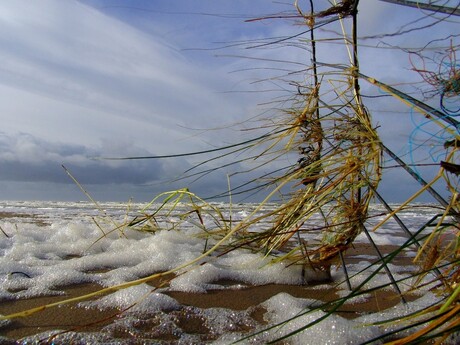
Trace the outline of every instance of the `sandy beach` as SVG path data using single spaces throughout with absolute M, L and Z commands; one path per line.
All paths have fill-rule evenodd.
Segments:
M 338 290 L 333 282 L 327 284 L 313 285 L 298 285 L 270 284 L 258 286 L 249 286 L 243 282 L 223 280 L 214 283 L 225 288 L 210 290 L 205 293 L 192 293 L 177 291 L 168 291 L 164 293 L 175 299 L 182 307 L 178 309 L 161 311 L 169 314 L 179 328 L 188 333 L 198 335 L 204 341 L 211 341 L 217 336 L 206 325 L 198 311 L 211 308 L 224 308 L 236 311 L 247 311 L 256 324 L 263 325 L 266 311 L 260 304 L 278 294 L 285 293 L 298 298 L 312 299 L 324 302 L 329 302 L 339 298 Z M 29 316 L 13 319 L 9 325 L 0 329 L 0 334 L 12 340 L 16 340 L 44 332 L 54 330 L 77 332 L 98 332 L 105 327 L 114 323 L 124 315 L 124 311 L 119 309 L 101 310 L 94 308 L 85 308 L 74 303 L 47 309 Z M 348 319 L 385 310 L 401 303 L 400 297 L 391 287 L 383 290 L 376 291 L 351 303 L 347 303 L 339 308 L 336 314 Z M 28 299 L 12 300 L 4 300 L 0 305 L 0 314 L 6 315 L 70 298 L 79 296 L 101 290 L 101 286 L 94 284 L 80 284 L 73 286 L 63 286 L 59 290 L 65 292 L 64 296 L 46 296 Z M 165 332 L 156 334 L 156 338 L 151 339 L 151 331 L 156 325 L 155 313 L 138 317 L 136 324 L 140 333 L 144 332 L 147 340 L 172 341 L 179 339 L 172 333 Z M 357 260 L 357 256 L 373 256 L 372 249 L 369 245 L 362 245 L 350 250 L 346 258 L 347 263 Z M 113 338 L 135 341 L 143 339 L 139 335 L 133 336 L 132 330 L 115 327 L 112 333 Z M 255 329 L 247 325 L 240 325 L 238 331 L 249 334 Z M 398 265 L 412 265 L 411 258 L 405 257 L 398 260 Z M 149 283 L 152 287 L 152 293 L 164 280 L 157 279 Z M 406 294 L 404 298 L 408 301 L 418 299 L 417 295 Z M 390 246 L 383 247 L 384 252 L 389 252 L 396 249 Z
M 24 317 L 17 317 L 0 326 L 0 343 L 13 344 L 17 341 L 33 343 L 52 341 L 56 344 L 78 343 L 113 344 L 196 344 L 209 343 L 228 344 L 247 336 L 256 337 L 250 343 L 261 344 L 314 321 L 336 306 L 330 303 L 349 295 L 343 267 L 337 261 L 332 270 L 332 281 L 315 284 L 302 285 L 300 266 L 265 262 L 262 255 L 245 250 L 236 250 L 221 256 L 216 253 L 176 275 L 168 274 L 127 289 L 107 291 L 87 299 L 51 307 Z M 1 279 L 0 314 L 4 316 L 93 293 L 105 288 L 168 271 L 202 254 L 204 241 L 194 235 L 193 227 L 183 228 L 179 231 L 160 231 L 154 234 L 135 231 L 106 233 L 102 238 L 100 228 L 94 224 L 93 218 L 99 214 L 89 204 L 61 203 L 19 203 L 12 206 L 6 205 L 0 214 L 3 229 Z M 369 319 L 387 310 L 386 319 L 400 315 L 402 299 L 383 270 L 365 285 L 359 294 L 337 307 L 331 316 L 309 331 L 317 337 L 315 344 L 327 339 L 341 340 L 342 332 L 350 332 L 345 339 L 372 339 L 383 332 L 376 326 L 368 326 Z M 428 288 L 412 292 L 409 279 L 419 268 L 412 262 L 416 252 L 415 246 L 409 246 L 392 258 L 389 268 L 399 282 L 404 299 L 420 308 L 431 302 Z M 363 235 L 345 252 L 344 261 L 351 277 L 351 288 L 357 288 L 374 270 L 365 268 L 379 261 L 379 255 Z M 390 226 L 372 235 L 382 256 L 398 250 L 407 237 L 399 228 Z M 257 337 L 258 332 L 310 309 L 313 313 L 278 332 Z M 416 226 L 431 216 L 419 208 L 402 215 Z M 125 205 L 105 204 L 105 208 L 113 220 L 125 216 Z M 241 210 L 233 208 L 233 213 L 246 212 L 247 205 L 240 205 Z M 296 339 L 295 344 L 304 344 L 302 339 Z M 100 225 L 107 217 L 98 220 Z
M 193 315 L 187 307 L 206 308 L 225 308 L 233 310 L 245 310 L 249 308 L 253 309 L 252 315 L 255 321 L 263 323 L 264 310 L 256 307 L 262 302 L 279 293 L 283 292 L 299 298 L 312 298 L 326 302 L 336 299 L 338 296 L 333 288 L 328 289 L 323 286 L 319 288 L 304 286 L 280 285 L 270 284 L 272 285 L 257 286 L 234 290 L 212 290 L 205 294 L 174 292 L 167 293 L 185 307 L 182 311 L 169 311 L 177 316 L 182 314 L 184 318 L 189 319 L 184 313 L 190 312 L 191 320 L 186 321 L 177 319 L 182 328 L 186 327 L 188 333 L 205 333 L 205 326 L 198 320 L 193 321 Z M 27 317 L 14 319 L 11 324 L 1 329 L 2 335 L 15 340 L 50 330 L 59 330 L 92 332 L 97 331 L 117 319 L 122 311 L 117 310 L 105 311 L 83 308 L 73 305 L 66 305 L 47 309 Z M 348 304 L 339 309 L 338 315 L 347 318 L 351 318 L 368 313 L 372 313 L 392 307 L 400 302 L 398 295 L 391 290 L 377 292 L 359 303 Z M 51 303 L 63 299 L 63 296 L 53 296 L 14 301 L 2 301 L 0 308 L 0 313 L 5 315 Z M 66 298 L 74 297 L 96 291 L 101 287 L 94 285 L 84 285 L 65 288 Z M 148 317 L 142 321 L 147 322 Z

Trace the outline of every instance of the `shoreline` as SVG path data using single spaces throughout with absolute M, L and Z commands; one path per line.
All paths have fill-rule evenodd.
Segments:
M 251 310 L 253 320 L 261 325 L 264 321 L 263 316 L 265 312 L 261 303 L 280 293 L 286 293 L 293 297 L 319 301 L 326 303 L 340 298 L 339 292 L 345 290 L 336 288 L 337 282 L 309 285 L 270 284 L 254 286 L 248 285 L 243 282 L 221 280 L 213 283 L 223 288 L 210 290 L 205 293 L 194 293 L 161 289 L 160 292 L 176 300 L 182 307 L 182 311 L 172 310 L 166 310 L 165 313 L 182 314 L 186 319 L 193 318 L 198 309 L 223 308 L 238 312 Z M 43 332 L 54 330 L 60 330 L 82 332 L 99 332 L 102 328 L 115 322 L 123 316 L 123 311 L 116 309 L 109 309 L 101 310 L 94 308 L 84 308 L 74 303 L 51 308 L 36 313 L 27 317 L 13 319 L 10 324 L 0 328 L 0 335 L 16 340 Z M 344 304 L 335 314 L 348 319 L 389 309 L 401 302 L 400 296 L 390 286 L 364 295 Z M 91 283 L 86 283 L 58 288 L 66 295 L 37 297 L 28 299 L 8 300 L 0 301 L 0 314 L 6 315 L 74 297 L 85 295 L 100 290 L 102 286 Z M 362 257 L 367 257 L 366 261 L 370 262 L 370 257 L 374 255 L 371 245 L 360 245 L 347 251 L 345 259 L 348 263 L 363 261 Z M 165 287 L 165 277 L 148 282 L 153 292 L 160 287 Z M 196 321 L 187 326 L 190 333 L 203 332 L 203 324 Z M 397 261 L 398 266 L 413 266 L 410 256 L 400 256 Z M 404 295 L 405 300 L 414 301 L 421 296 L 414 293 Z M 385 253 L 391 252 L 396 247 L 383 245 L 380 249 Z M 175 277 L 166 277 L 166 282 Z M 144 321 L 148 320 L 150 316 L 146 315 Z
M 264 310 L 259 304 L 280 293 L 286 293 L 296 298 L 313 299 L 328 303 L 338 298 L 337 289 L 330 285 L 323 284 L 314 286 L 304 285 L 292 285 L 268 284 L 259 286 L 248 286 L 236 289 L 230 288 L 210 290 L 205 293 L 194 293 L 175 291 L 166 291 L 162 293 L 175 299 L 182 307 L 185 312 L 189 306 L 194 309 L 224 308 L 236 311 L 253 310 L 255 322 L 263 323 Z M 5 337 L 16 340 L 46 331 L 57 330 L 84 332 L 96 332 L 113 322 L 123 315 L 123 311 L 115 309 L 107 309 L 85 308 L 72 303 L 43 310 L 29 316 L 14 319 L 7 325 L 0 328 L 0 334 Z M 400 297 L 390 289 L 377 291 L 353 302 L 347 303 L 334 314 L 348 319 L 352 319 L 359 316 L 386 310 L 400 303 Z M 77 284 L 79 285 L 64 287 L 65 296 L 45 296 L 26 299 L 1 301 L 0 314 L 5 315 L 33 308 L 66 299 L 79 296 L 97 291 L 103 287 L 95 284 Z M 413 294 L 404 296 L 410 301 L 416 300 L 419 296 Z M 195 334 L 200 329 L 192 329 L 188 331 Z M 229 281 L 221 281 L 221 285 L 228 285 Z M 165 310 L 166 313 L 178 310 Z M 201 327 L 197 323 L 195 327 Z
M 333 276 L 336 280 L 330 283 L 303 285 L 273 284 L 259 285 L 251 285 L 243 281 L 221 280 L 205 282 L 219 288 L 202 293 L 172 291 L 166 283 L 175 276 L 164 277 L 150 282 L 152 293 L 158 292 L 177 302 L 176 307 L 149 311 L 144 315 L 130 314 L 130 310 L 110 309 L 103 310 L 74 303 L 46 309 L 29 316 L 14 319 L 7 325 L 0 327 L 0 340 L 7 342 L 24 338 L 38 340 L 34 335 L 45 339 L 49 338 L 49 331 L 62 330 L 70 333 L 75 332 L 77 337 L 90 332 L 105 337 L 103 342 L 126 340 L 164 341 L 172 343 L 179 340 L 177 331 L 199 340 L 198 343 L 206 343 L 214 340 L 223 334 L 243 337 L 267 326 L 267 309 L 261 304 L 279 294 L 304 299 L 316 305 L 340 299 L 348 292 L 344 282 L 342 268 L 337 268 Z M 334 314 L 348 320 L 389 309 L 401 302 L 400 297 L 391 286 L 353 298 L 338 309 Z M 58 286 L 53 288 L 65 294 L 57 296 L 43 296 L 26 299 L 8 299 L 0 300 L 0 314 L 7 315 L 98 291 L 104 287 L 93 283 L 85 283 L 68 286 Z M 0 214 L 5 221 L 36 224 L 37 229 L 26 225 L 33 230 L 32 234 L 42 234 L 42 225 L 55 224 L 80 215 L 72 210 L 70 214 L 56 216 L 52 213 L 48 214 L 21 214 L 21 212 L 4 212 Z M 378 261 L 378 255 L 369 243 L 358 242 L 344 254 L 346 264 L 356 267 L 355 272 L 373 262 Z M 416 249 L 412 247 L 403 250 L 392 260 L 391 264 L 398 267 L 394 270 L 405 274 L 418 271 L 412 260 Z M 77 272 L 83 275 L 105 273 L 130 266 L 119 257 L 122 253 L 118 252 L 111 260 L 119 260 L 109 269 L 104 268 L 103 259 L 99 268 L 91 264 L 78 266 Z M 215 314 L 217 319 L 221 313 L 226 321 L 232 320 L 232 315 L 237 315 L 239 322 L 235 321 L 231 329 L 227 329 L 220 333 L 209 322 L 210 316 Z M 63 228 L 60 224 L 59 229 L 63 229 L 65 239 L 84 237 L 88 227 Z M 64 255 L 60 251 L 56 251 L 58 261 L 82 260 L 84 256 L 72 254 Z M 380 244 L 379 249 L 383 256 L 399 248 L 396 244 Z M 424 295 L 420 293 L 405 293 L 404 298 L 408 301 L 414 301 Z M 405 236 L 399 231 L 392 231 L 392 236 Z M 14 234 L 15 228 L 11 227 L 6 229 L 8 234 Z M 163 242 L 160 249 L 175 248 L 169 247 Z M 353 285 L 358 286 L 360 277 Z M 14 298 L 15 291 L 9 291 Z M 165 322 L 171 328 L 163 327 Z M 99 294 L 93 301 L 103 296 Z M 60 340 L 63 345 L 69 342 Z

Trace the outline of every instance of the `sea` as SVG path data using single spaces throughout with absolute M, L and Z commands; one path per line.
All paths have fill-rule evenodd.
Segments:
M 430 226 L 422 228 L 441 211 L 436 205 L 416 204 L 406 206 L 396 214 L 407 229 L 403 229 L 392 217 L 374 232 L 374 227 L 388 217 L 388 210 L 381 205 L 372 205 L 366 233 L 359 235 L 354 242 L 354 254 L 332 268 L 332 281 L 307 287 L 321 292 L 334 290 L 337 301 L 350 296 L 343 305 L 351 305 L 370 298 L 376 289 L 395 294 L 395 280 L 402 295 L 411 294 L 410 301 L 396 301 L 393 306 L 376 310 L 356 312 L 352 318 L 340 313 L 330 313 L 323 299 L 308 295 L 299 297 L 286 292 L 277 293 L 254 306 L 239 311 L 228 307 L 194 307 L 176 299 L 171 292 L 203 295 L 217 290 L 238 292 L 250 288 L 287 285 L 301 287 L 305 285 L 301 267 L 249 249 L 219 250 L 203 255 L 217 243 L 223 220 L 231 226 L 274 209 L 277 205 L 215 203 L 204 206 L 178 203 L 171 210 L 160 204 L 104 202 L 0 201 L 0 303 L 60 295 L 66 301 L 66 287 L 82 284 L 98 284 L 101 289 L 120 286 L 103 294 L 72 302 L 72 307 L 103 310 L 121 310 L 113 320 L 96 331 L 72 330 L 64 332 L 60 329 L 43 331 L 14 340 L 5 335 L 16 322 L 0 312 L 0 341 L 33 344 L 48 339 L 54 344 L 262 344 L 278 341 L 282 344 L 344 344 L 383 343 L 382 336 L 394 332 L 398 337 L 406 335 L 398 322 L 380 324 L 383 320 L 403 318 L 407 315 L 436 303 L 441 297 L 431 291 L 437 280 L 428 275 L 415 293 L 412 289 L 418 267 L 413 261 L 417 253 L 417 244 L 407 245 L 410 235 L 420 230 L 419 241 L 430 232 Z M 166 285 L 154 288 L 143 278 L 167 271 L 173 271 Z M 194 313 L 192 321 L 201 325 L 187 326 L 185 321 L 177 322 L 177 311 Z M 397 253 L 402 259 L 382 264 L 382 258 L 399 248 L 405 248 Z M 253 231 L 261 231 L 271 224 L 269 218 L 253 225 Z M 152 320 L 149 330 L 139 329 L 140 320 Z M 356 294 L 356 287 L 369 292 Z M 70 307 L 70 302 L 54 308 Z M 203 236 L 215 232 L 216 236 Z M 400 205 L 389 205 L 395 209 Z

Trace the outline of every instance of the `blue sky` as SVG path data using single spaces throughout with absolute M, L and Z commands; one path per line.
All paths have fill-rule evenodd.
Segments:
M 302 31 L 303 27 L 281 19 L 248 22 L 244 20 L 293 10 L 292 4 L 265 0 L 240 1 L 182 0 L 178 1 L 96 0 L 49 0 L 33 1 L 18 0 L 0 2 L 0 120 L 0 199 L 17 199 L 80 200 L 85 198 L 61 167 L 63 163 L 96 199 L 148 201 L 159 192 L 187 186 L 201 196 L 213 195 L 227 189 L 227 174 L 247 168 L 244 162 L 223 168 L 192 183 L 184 180 L 169 184 L 184 171 L 208 157 L 198 156 L 159 160 L 113 161 L 97 160 L 92 158 L 163 155 L 205 150 L 232 144 L 256 136 L 258 132 L 240 130 L 261 125 L 251 119 L 275 115 L 268 102 L 296 90 L 278 80 L 263 80 L 278 75 L 280 69 L 297 69 L 309 59 L 304 50 L 288 45 L 251 49 L 252 42 L 289 36 Z M 412 70 L 407 54 L 400 50 L 390 49 L 391 45 L 418 47 L 430 40 L 448 37 L 457 24 L 455 20 L 420 29 L 438 18 L 426 19 L 427 13 L 374 0 L 367 0 L 360 3 L 360 35 L 372 37 L 364 40 L 360 48 L 362 72 L 390 84 L 397 84 L 421 80 Z M 429 154 L 442 144 L 442 139 L 423 134 L 421 120 L 396 101 L 385 98 L 371 98 L 366 100 L 384 142 L 408 160 L 434 162 Z M 418 186 L 400 171 L 390 171 L 382 185 L 382 193 L 391 200 L 400 201 Z M 319 46 L 321 61 L 332 62 L 345 53 L 338 44 L 323 43 Z M 229 183 L 236 185 L 267 171 L 263 170 L 233 177 Z M 211 162 L 203 167 L 223 166 L 240 156 Z M 414 29 L 418 29 L 401 36 L 375 36 Z M 380 95 L 363 81 L 363 93 Z M 420 144 L 413 157 L 405 155 L 408 150 Z M 434 170 L 425 169 L 424 174 L 429 178 Z

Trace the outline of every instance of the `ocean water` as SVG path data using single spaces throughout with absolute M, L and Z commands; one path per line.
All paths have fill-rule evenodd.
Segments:
M 165 293 L 169 291 L 200 293 L 215 289 L 243 289 L 249 286 L 272 284 L 302 285 L 301 267 L 283 262 L 272 263 L 263 254 L 237 249 L 222 255 L 211 254 L 187 266 L 213 244 L 201 236 L 204 225 L 208 231 L 218 230 L 219 221 L 208 214 L 198 221 L 194 211 L 184 215 L 188 207 L 179 205 L 175 211 L 156 215 L 156 224 L 164 230 L 148 231 L 133 230 L 125 225 L 140 215 L 145 204 L 101 203 L 97 206 L 88 202 L 65 202 L 1 201 L 0 209 L 0 302 L 49 295 L 64 294 L 64 287 L 84 283 L 98 284 L 102 287 L 112 287 L 182 266 L 166 288 L 154 289 L 144 282 L 91 300 L 79 302 L 81 307 L 104 309 L 116 308 L 129 310 L 98 332 L 67 332 L 54 338 L 54 343 L 124 344 L 127 339 L 116 339 L 114 328 L 131 329 L 133 343 L 204 343 L 227 344 L 239 341 L 246 344 L 262 344 L 282 337 L 326 315 L 318 306 L 320 301 L 309 298 L 297 298 L 287 293 L 276 294 L 259 305 L 264 311 L 263 322 L 253 318 L 254 308 L 239 311 L 222 308 L 187 308 Z M 322 321 L 288 338 L 288 344 L 361 344 L 389 331 L 392 326 L 372 326 L 368 323 L 392 317 L 399 317 L 430 305 L 440 297 L 428 292 L 433 283 L 416 292 L 421 296 L 410 303 L 397 305 L 387 310 L 363 315 L 352 320 L 336 315 L 329 316 Z M 368 264 L 379 259 L 377 253 L 369 250 L 362 253 L 358 251 L 346 265 L 351 285 L 369 289 L 384 285 L 386 290 L 391 290 L 390 279 L 383 269 L 369 280 L 373 271 Z M 370 235 L 375 244 L 381 248 L 396 248 L 407 241 L 408 236 L 394 220 L 390 220 Z M 403 293 L 411 289 L 412 278 L 406 279 L 418 269 L 409 260 L 415 256 L 415 247 L 410 247 L 398 254 L 408 259 L 403 265 L 391 262 L 388 266 Z M 415 232 L 437 213 L 436 209 L 429 205 L 413 205 L 397 214 L 410 230 Z M 205 336 L 191 332 L 175 323 L 170 310 L 188 310 L 200 319 L 210 334 Z M 212 205 L 235 225 L 256 210 L 257 204 L 233 204 L 217 203 Z M 140 333 L 133 325 L 155 316 L 158 335 L 163 332 L 174 334 L 175 341 L 152 339 L 152 332 Z M 332 267 L 332 284 L 340 297 L 350 294 L 342 267 Z M 379 205 L 374 205 L 366 227 L 370 230 L 385 217 L 386 211 Z M 364 233 L 355 240 L 355 248 L 369 245 L 369 239 Z M 54 332 L 47 333 L 20 339 L 24 343 L 32 343 Z M 276 206 L 268 204 L 257 213 L 268 211 Z M 268 220 L 257 224 L 260 230 L 269 225 Z M 222 281 L 238 282 L 230 285 L 222 284 Z M 9 321 L 2 321 L 0 327 L 6 327 Z M 326 285 L 317 285 L 318 290 Z

